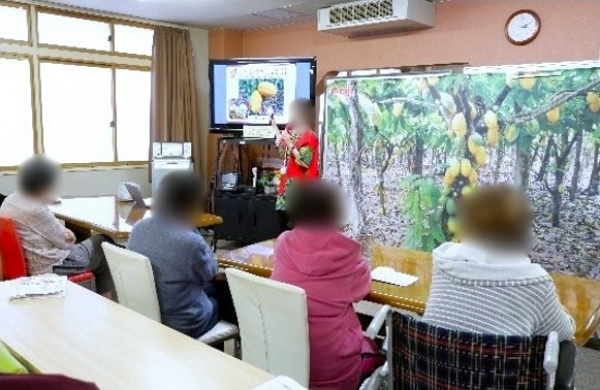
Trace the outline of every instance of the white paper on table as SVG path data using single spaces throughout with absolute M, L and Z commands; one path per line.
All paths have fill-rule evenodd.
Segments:
M 371 271 L 372 280 L 395 285 L 403 287 L 406 287 L 418 281 L 419 278 L 417 276 L 411 275 L 396 271 L 390 267 L 378 267 Z
M 286 376 L 278 376 L 272 380 L 261 385 L 255 388 L 254 390 L 308 390 L 302 386 L 292 379 Z
M 19 278 L 11 282 L 14 284 L 9 292 L 9 300 L 31 297 L 50 296 L 63 296 L 66 288 L 67 277 L 53 274 L 46 274 L 43 275 Z

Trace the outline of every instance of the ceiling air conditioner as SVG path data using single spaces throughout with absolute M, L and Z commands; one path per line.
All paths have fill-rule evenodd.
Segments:
M 350 37 L 358 37 L 370 35 L 393 33 L 418 29 L 433 28 L 435 19 L 435 6 L 432 2 L 424 0 L 362 0 L 319 9 L 318 14 L 318 30 Z

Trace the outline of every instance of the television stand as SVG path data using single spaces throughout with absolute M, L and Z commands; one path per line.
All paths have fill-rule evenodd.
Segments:
M 263 146 L 266 150 L 275 144 L 274 139 L 264 139 L 233 137 L 228 136 L 217 139 L 217 150 L 210 188 L 211 192 L 211 212 L 223 218 L 223 224 L 214 227 L 213 248 L 214 250 L 219 240 L 228 240 L 237 241 L 246 245 L 274 238 L 280 234 L 279 219 L 275 206 L 276 202 L 276 196 L 256 193 L 256 189 L 252 185 L 252 169 L 253 163 L 248 146 Z M 241 191 L 221 191 L 221 176 L 226 173 L 237 173 L 239 179 L 237 185 L 245 189 Z

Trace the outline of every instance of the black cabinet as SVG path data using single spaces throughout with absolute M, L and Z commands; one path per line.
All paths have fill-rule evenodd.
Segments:
M 236 193 L 218 192 L 214 198 L 214 213 L 222 217 L 224 222 L 220 225 L 216 226 L 214 230 L 213 246 L 219 240 L 229 240 L 238 241 L 244 244 L 250 244 L 274 238 L 281 234 L 277 212 L 275 208 L 276 197 L 267 195 L 254 195 L 243 193 Z

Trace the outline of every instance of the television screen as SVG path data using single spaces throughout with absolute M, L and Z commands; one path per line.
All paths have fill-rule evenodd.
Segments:
M 250 59 L 219 61 L 211 61 L 210 66 L 211 98 L 211 131 L 220 131 L 241 130 L 244 125 L 268 125 L 272 115 L 278 124 L 285 125 L 288 119 L 288 107 L 295 98 L 309 98 L 314 100 L 316 62 L 314 58 L 279 58 L 277 59 Z

